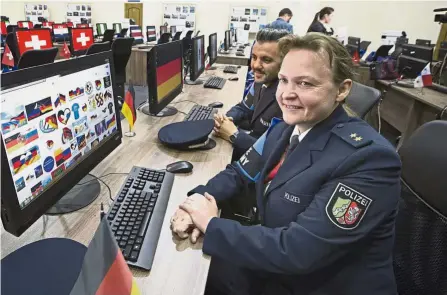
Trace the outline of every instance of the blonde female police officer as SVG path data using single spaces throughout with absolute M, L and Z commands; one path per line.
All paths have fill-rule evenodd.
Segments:
M 172 219 L 174 233 L 177 229 L 177 224 L 192 219 L 195 230 L 204 233 L 203 252 L 213 257 L 208 280 L 207 294 L 224 294 L 375 295 L 395 295 L 396 291 L 392 265 L 392 253 L 395 219 L 400 191 L 399 181 L 401 165 L 398 156 L 391 145 L 365 122 L 348 116 L 341 104 L 349 93 L 352 82 L 352 61 L 347 51 L 334 39 L 319 33 L 310 33 L 303 37 L 289 36 L 280 40 L 280 50 L 285 57 L 280 72 L 277 99 L 283 113 L 284 122 L 276 123 L 236 162 L 210 180 L 207 184 L 194 189 Z M 217 203 L 236 195 L 244 182 L 256 182 L 258 226 L 242 226 L 237 222 L 217 217 Z

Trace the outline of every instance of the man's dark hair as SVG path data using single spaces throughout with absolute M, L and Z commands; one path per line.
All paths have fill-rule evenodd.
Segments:
M 279 13 L 279 17 L 286 16 L 284 15 L 289 15 L 291 18 L 293 15 L 292 11 L 288 8 L 286 8 L 282 9 Z
M 256 36 L 256 42 L 276 42 L 283 37 L 289 35 L 287 34 L 291 34 L 286 30 L 282 29 L 280 30 L 266 27 L 258 32 Z

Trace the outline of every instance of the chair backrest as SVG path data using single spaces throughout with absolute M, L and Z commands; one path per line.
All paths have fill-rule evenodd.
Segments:
M 402 163 L 402 190 L 398 214 L 396 222 L 396 232 L 394 252 L 394 270 L 399 294 L 406 295 L 424 295 L 447 294 L 447 183 L 446 179 L 447 171 L 447 121 L 431 121 L 418 128 L 403 144 L 399 150 Z
M 364 51 L 366 51 L 369 46 L 371 43 L 370 41 L 361 41 L 360 44 L 360 49 Z
M 40 65 L 51 63 L 53 63 L 55 59 L 58 52 L 58 48 L 52 47 L 54 48 L 35 50 L 31 50 L 24 52 L 20 59 L 18 63 L 18 69 L 22 69 Z
M 42 28 L 42 24 L 34 24 L 34 28 Z
M 349 94 L 346 99 L 346 103 L 359 117 L 363 119 L 366 115 L 378 102 L 381 96 L 381 92 L 376 89 L 362 84 L 357 82 L 353 82 L 352 88 Z
M 176 32 L 172 40 L 172 41 L 176 41 L 180 40 L 180 38 L 182 33 L 183 32 L 179 31 L 177 32 Z
M 18 28 L 18 26 L 16 25 L 7 25 L 7 33 L 10 34 L 8 33 L 13 33 L 14 29 Z
M 102 52 L 110 50 L 110 42 L 104 42 L 100 43 L 95 43 L 90 46 L 87 50 L 86 55 L 95 54 L 101 52 Z
M 114 65 L 115 73 L 115 80 L 120 83 L 124 83 L 126 78 L 126 66 L 130 57 L 132 51 L 132 47 L 134 40 L 133 38 L 116 38 L 112 44 L 111 48 L 113 56 Z
M 171 35 L 169 34 L 171 33 L 163 33 L 160 37 L 157 43 L 158 44 L 162 44 L 170 42 Z
M 114 34 L 115 36 L 115 31 L 110 29 L 108 29 L 104 31 L 102 42 L 112 42 L 113 40 Z
M 192 38 L 192 35 L 194 31 L 192 30 L 188 30 L 190 31 L 187 31 L 185 38 L 188 37 L 188 38 Z
M 125 37 L 128 31 L 128 28 L 125 28 L 121 29 L 120 34 L 119 32 L 119 37 Z

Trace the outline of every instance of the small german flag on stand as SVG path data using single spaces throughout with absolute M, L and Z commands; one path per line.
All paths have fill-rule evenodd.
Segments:
M 137 286 L 130 270 L 124 259 L 123 255 L 114 238 L 106 218 L 103 218 L 92 240 L 89 245 L 83 261 L 82 267 L 76 282 L 70 294 L 71 295 L 84 295 L 88 294 L 101 295 L 111 295 L 115 294 L 124 295 L 140 295 L 141 293 Z
M 129 132 L 126 132 L 125 135 L 130 137 L 135 136 L 135 132 L 133 132 L 133 127 L 136 120 L 137 114 L 136 116 L 135 101 L 135 92 L 134 88 L 132 84 L 130 84 L 126 93 L 123 105 L 121 111 L 127 120 L 129 124 Z

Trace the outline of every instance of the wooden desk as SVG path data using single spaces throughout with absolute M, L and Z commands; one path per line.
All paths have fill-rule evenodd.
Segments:
M 65 58 L 61 56 L 61 54 L 63 50 L 64 43 L 53 43 L 53 46 L 57 48 L 58 48 L 58 52 L 56 56 L 55 60 L 65 59 Z
M 447 105 L 447 95 L 431 89 L 423 88 L 423 94 L 421 94 L 421 90 L 413 88 L 407 88 L 395 85 L 387 81 L 380 80 L 375 82 L 375 87 L 380 90 L 385 90 L 387 91 L 380 108 L 381 114 L 381 118 L 401 133 L 401 139 L 399 142 L 399 146 L 420 126 L 425 123 L 436 119 L 436 115 Z M 377 115 L 377 106 L 374 111 Z
M 132 47 L 132 52 L 126 67 L 126 82 L 128 85 L 131 80 L 134 86 L 147 86 L 147 56 L 150 51 L 155 44 L 149 44 L 143 45 L 141 45 Z M 142 49 L 141 46 L 150 46 L 151 48 L 146 48 Z
M 365 85 L 372 87 L 374 87 L 374 81 L 370 80 L 370 78 L 369 67 L 365 66 L 355 65 L 354 69 L 356 74 L 354 78 L 354 81 L 358 82 Z
M 250 59 L 251 46 L 245 46 L 244 56 L 237 56 L 236 54 L 236 50 L 235 48 L 231 49 L 229 54 L 226 54 L 218 53 L 216 63 L 224 64 L 237 65 L 246 66 L 248 65 L 249 57 Z
M 216 137 L 217 146 L 209 151 L 183 152 L 167 148 L 158 142 L 158 130 L 169 123 L 183 120 L 184 114 L 178 113 L 174 116 L 162 118 L 146 116 L 139 111 L 135 127 L 136 136 L 132 138 L 123 137 L 123 143 L 94 169 L 90 172 L 98 176 L 114 172 L 128 173 L 133 165 L 160 169 L 164 169 L 166 165 L 172 162 L 182 160 L 190 161 L 194 166 L 193 174 L 176 175 L 162 228 L 152 269 L 150 272 L 132 269 L 133 274 L 142 293 L 148 295 L 184 295 L 203 294 L 206 282 L 210 259 L 201 252 L 202 245 L 201 241 L 194 246 L 188 240 L 180 241 L 174 240 L 169 228 L 171 218 L 180 203 L 185 199 L 187 191 L 200 184 L 204 184 L 211 177 L 224 169 L 231 159 L 232 148 L 230 144 Z M 1 227 L 1 252 L 2 258 L 22 246 L 44 238 L 57 237 L 63 237 L 72 239 L 87 245 L 90 241 L 99 223 L 100 207 L 102 201 L 108 210 L 109 200 L 108 190 L 102 185 L 100 196 L 91 204 L 85 208 L 69 214 L 59 216 L 45 216 L 46 222 L 41 218 L 19 238 L 12 236 Z M 240 101 L 243 92 L 247 67 L 243 67 L 238 71 L 239 81 L 228 81 L 222 90 L 206 89 L 202 85 L 184 86 L 184 92 L 178 96 L 174 102 L 187 99 L 205 105 L 211 102 L 220 101 L 224 103 L 224 108 L 219 112 L 225 112 L 232 106 Z M 110 187 L 112 191 L 112 197 L 115 197 L 124 179 L 124 176 L 112 175 L 103 179 Z M 188 112 L 194 104 L 189 102 L 182 102 L 174 105 L 181 111 Z M 217 75 L 224 77 L 234 76 L 234 74 L 222 74 L 222 65 L 218 65 Z M 122 121 L 122 130 L 127 130 L 127 121 Z

